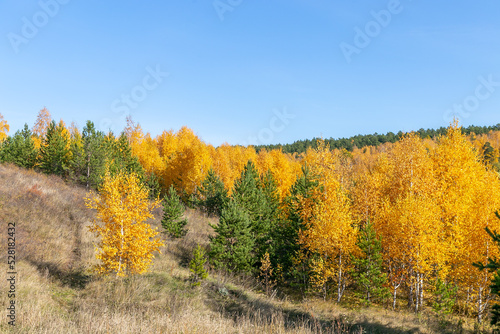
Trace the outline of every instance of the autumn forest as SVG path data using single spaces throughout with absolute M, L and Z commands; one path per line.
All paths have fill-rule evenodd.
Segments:
M 169 130 L 153 138 L 130 118 L 121 134 L 103 133 L 90 121 L 82 128 L 53 120 L 48 109 L 39 111 L 36 123 L 9 135 L 8 121 L 0 117 L 0 162 L 59 176 L 87 190 L 86 207 L 97 211 L 97 218 L 91 228 L 98 242 L 97 258 L 100 262 L 94 269 L 97 274 L 126 276 L 146 273 L 162 245 L 186 236 L 185 208 L 193 208 L 214 219 L 209 246 L 197 248 L 190 263 L 193 282 L 197 284 L 206 278 L 208 268 L 254 277 L 262 283 L 264 293 L 285 295 L 299 299 L 310 295 L 332 303 L 340 303 L 347 298 L 355 298 L 365 305 L 382 305 L 390 309 L 409 309 L 415 312 L 427 307 L 438 313 L 457 314 L 483 321 L 488 315 L 497 298 L 490 287 L 494 273 L 480 267 L 500 255 L 500 251 L 488 231 L 500 231 L 500 185 L 499 170 L 500 126 L 465 130 L 456 122 L 438 132 L 401 133 L 372 143 L 363 139 L 337 141 L 318 139 L 286 146 L 247 147 L 225 144 L 215 147 L 202 141 L 190 128 L 184 127 L 176 132 Z M 155 207 L 163 207 L 162 231 L 151 228 L 146 222 Z M 113 225 L 118 216 L 131 224 Z

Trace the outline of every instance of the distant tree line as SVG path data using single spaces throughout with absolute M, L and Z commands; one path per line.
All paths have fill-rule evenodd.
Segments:
M 383 134 L 373 133 L 375 134 L 361 135 L 357 135 L 352 137 L 336 139 L 332 138 L 323 140 L 329 144 L 330 149 L 345 149 L 351 152 L 355 147 L 360 148 L 371 146 L 377 146 L 389 142 L 394 143 L 403 138 L 405 133 L 400 130 L 397 134 L 390 132 Z M 258 152 L 263 149 L 270 150 L 281 148 L 283 152 L 292 154 L 295 153 L 305 153 L 308 148 L 317 148 L 318 142 L 321 138 L 311 138 L 313 139 L 298 140 L 291 144 L 256 145 L 254 149 Z M 476 126 L 472 125 L 466 128 L 462 128 L 462 133 L 466 135 L 473 133 L 477 135 L 485 134 L 491 131 L 496 131 L 500 130 L 500 123 L 492 126 Z M 433 139 L 439 136 L 445 135 L 447 132 L 447 128 L 441 127 L 438 129 L 420 129 L 415 133 L 422 139 L 428 138 Z

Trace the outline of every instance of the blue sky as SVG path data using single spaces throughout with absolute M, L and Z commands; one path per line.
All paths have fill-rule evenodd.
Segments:
M 447 126 L 453 116 L 458 117 L 463 125 L 493 125 L 500 122 L 500 2 L 491 0 L 482 2 L 460 1 L 438 3 L 429 0 L 373 1 L 368 2 L 313 0 L 190 0 L 149 1 L 4 0 L 0 4 L 0 111 L 11 126 L 11 134 L 25 123 L 32 126 L 39 110 L 46 106 L 56 120 L 75 121 L 81 128 L 87 119 L 94 121 L 99 129 L 119 132 L 123 129 L 125 116 L 129 115 L 153 135 L 186 125 L 208 143 L 253 144 L 290 143 L 296 140 L 322 136 L 338 138 L 361 134 L 407 131 Z

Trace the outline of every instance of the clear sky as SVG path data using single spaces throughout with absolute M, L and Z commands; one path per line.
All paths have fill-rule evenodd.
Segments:
M 47 0 L 5 0 L 0 2 L 0 111 L 11 126 L 11 134 L 27 123 L 31 128 L 39 110 L 47 106 L 55 120 L 75 121 L 81 128 L 87 119 L 94 121 L 99 129 L 119 132 L 123 129 L 125 116 L 129 115 L 154 136 L 166 130 L 189 126 L 206 142 L 216 145 L 226 142 L 233 144 L 291 143 L 296 140 L 322 136 L 338 138 L 361 134 L 407 131 L 447 126 L 454 115 L 465 125 L 493 125 L 500 122 L 500 2 L 496 0 L 439 2 L 429 0 L 373 1 L 297 0 L 156 0 L 143 1 Z

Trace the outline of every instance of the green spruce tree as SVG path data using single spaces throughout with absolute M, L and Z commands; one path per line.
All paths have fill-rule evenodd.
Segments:
M 371 222 L 367 222 L 360 232 L 358 238 L 357 245 L 361 251 L 361 256 L 352 258 L 354 268 L 352 275 L 357 284 L 362 290 L 359 295 L 365 298 L 367 304 L 371 303 L 373 299 L 382 299 L 387 298 L 389 292 L 386 286 L 387 278 L 383 270 L 382 246 L 381 239 L 377 237 L 376 232 Z
M 71 157 L 71 152 L 67 141 L 63 136 L 63 129 L 60 125 L 56 125 L 55 121 L 52 121 L 48 127 L 46 136 L 42 144 L 40 152 L 40 169 L 47 174 L 55 174 L 60 176 L 64 176 L 69 172 Z
M 108 160 L 104 143 L 104 133 L 96 130 L 93 122 L 89 121 L 88 120 L 82 132 L 82 138 L 84 153 L 84 171 L 82 179 L 87 188 L 92 188 L 97 189 L 101 184 L 106 171 L 106 164 Z
M 32 133 L 27 124 L 25 124 L 23 130 L 16 132 L 13 137 L 9 137 L 0 144 L 0 162 L 9 162 L 21 167 L 28 168 L 32 168 L 36 166 L 38 151 L 35 147 L 32 138 Z
M 310 262 L 313 256 L 308 251 L 301 249 L 299 242 L 299 235 L 301 231 L 305 230 L 307 224 L 302 219 L 300 213 L 301 208 L 300 204 L 302 199 L 310 199 L 315 188 L 320 186 L 315 175 L 313 175 L 307 165 L 302 167 L 302 174 L 297 179 L 290 189 L 290 194 L 286 197 L 284 201 L 286 213 L 283 215 L 286 217 L 278 221 L 276 228 L 272 231 L 273 247 L 273 251 L 271 259 L 274 267 L 281 266 L 283 274 L 283 280 L 293 287 L 298 288 L 304 293 L 309 288 L 310 268 Z M 299 267 L 293 259 L 303 258 Z
M 258 172 L 253 163 L 254 162 L 248 161 L 243 170 L 239 179 L 235 181 L 232 197 L 237 204 L 244 210 L 247 212 L 252 223 L 252 227 L 255 234 L 260 232 L 257 230 L 266 229 L 262 226 L 262 221 L 264 201 L 262 191 L 259 186 L 260 180 Z
M 169 189 L 167 194 L 165 195 L 163 203 L 164 212 L 163 217 L 161 223 L 167 234 L 172 238 L 181 238 L 186 235 L 187 231 L 185 227 L 187 223 L 187 219 L 181 217 L 184 215 L 185 208 L 180 199 L 175 189 L 172 185 Z
M 247 214 L 250 220 L 251 233 L 254 240 L 254 244 L 252 265 L 258 267 L 260 259 L 268 249 L 271 243 L 270 234 L 273 224 L 277 218 L 276 211 L 277 205 L 274 201 L 276 200 L 276 186 L 270 173 L 262 181 L 258 172 L 253 163 L 249 161 L 242 172 L 240 178 L 235 181 L 232 197 L 237 206 Z M 267 188 L 264 192 L 264 182 L 267 182 Z
M 238 204 L 233 200 L 229 200 L 223 207 L 218 225 L 211 225 L 217 235 L 210 237 L 210 249 L 209 256 L 211 264 L 216 268 L 220 269 L 224 269 L 231 272 L 251 272 L 254 261 L 252 251 L 254 247 L 254 240 L 251 230 L 251 223 L 248 213 L 240 208 Z
M 199 204 L 206 213 L 210 216 L 220 216 L 222 208 L 224 204 L 227 200 L 228 194 L 221 179 L 217 176 L 213 169 L 210 169 L 207 175 L 201 185 L 199 192 Z
M 277 185 L 272 173 L 268 170 L 261 178 L 259 186 L 263 200 L 261 210 L 262 232 L 256 235 L 256 243 L 255 254 L 258 260 L 257 267 L 260 267 L 262 262 L 261 259 L 266 253 L 270 254 L 274 253 L 274 248 L 275 242 L 273 232 L 278 226 L 281 214 L 280 207 L 280 200 Z
M 111 151 L 106 151 L 104 137 L 104 133 L 96 130 L 93 122 L 87 121 L 80 138 L 73 138 L 72 149 L 73 153 L 72 168 L 73 173 L 80 183 L 84 185 L 89 189 L 96 189 L 101 185 L 106 169 L 107 162 L 109 161 L 107 154 Z

